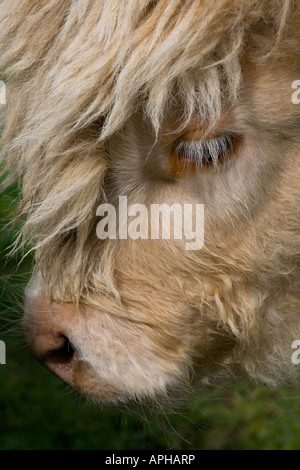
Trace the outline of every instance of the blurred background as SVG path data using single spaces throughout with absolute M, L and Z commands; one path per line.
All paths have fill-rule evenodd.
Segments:
M 6 343 L 6 365 L 0 365 L 0 449 L 94 449 L 117 450 L 148 449 L 157 450 L 174 449 L 178 450 L 201 449 L 300 449 L 300 390 L 288 388 L 274 390 L 258 387 L 252 382 L 230 387 L 215 387 L 182 405 L 175 412 L 166 414 L 143 413 L 138 409 L 117 409 L 97 406 L 80 397 L 49 372 L 41 367 L 32 357 L 21 334 L 20 320 L 22 313 L 23 291 L 30 274 L 32 263 L 30 256 L 21 262 L 21 253 L 10 258 L 6 256 L 18 230 L 8 225 L 19 196 L 15 185 L 1 195 L 0 206 L 1 227 L 0 242 L 0 339 Z

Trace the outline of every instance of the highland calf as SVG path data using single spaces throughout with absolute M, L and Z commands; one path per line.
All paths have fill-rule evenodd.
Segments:
M 151 397 L 156 399 L 243 374 L 270 385 L 296 381 L 299 367 L 291 362 L 292 342 L 300 338 L 300 107 L 292 102 L 293 83 L 300 79 L 300 5 L 292 0 L 76 0 L 3 0 L 0 5 L 0 79 L 6 82 L 6 106 L 1 106 L 3 128 L 1 145 L 7 184 L 22 176 L 22 201 L 19 213 L 28 215 L 16 244 L 20 246 L 30 243 L 36 254 L 36 268 L 27 291 L 23 324 L 26 340 L 41 363 L 86 396 L 106 403 Z M 128 204 L 141 204 L 150 209 L 151 204 L 205 205 L 205 240 L 201 250 L 186 250 L 184 239 L 97 237 L 97 209 L 102 203 L 117 207 L 119 197 L 127 196 Z

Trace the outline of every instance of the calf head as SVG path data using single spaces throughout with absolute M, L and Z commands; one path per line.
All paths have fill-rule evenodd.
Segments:
M 290 1 L 219 0 L 213 4 L 207 0 L 107 1 L 75 0 L 49 2 L 5 0 L 1 3 L 0 68 L 7 78 L 8 107 L 4 108 L 2 146 L 10 181 L 18 175 L 23 175 L 23 200 L 19 212 L 28 215 L 18 241 L 22 245 L 29 240 L 36 252 L 36 269 L 27 290 L 23 325 L 26 338 L 38 360 L 85 396 L 101 401 L 116 402 L 131 398 L 158 397 L 242 373 L 273 386 L 282 380 L 296 380 L 297 371 L 291 360 L 291 344 L 300 334 L 300 226 L 299 215 L 300 193 L 299 137 L 300 109 L 292 101 L 292 83 L 300 77 L 300 62 L 297 49 L 300 42 L 300 8 Z M 152 205 L 204 206 L 204 245 L 190 250 L 182 238 L 151 237 L 151 219 L 139 218 L 147 228 L 135 237 L 120 237 L 117 224 L 116 237 L 99 237 L 97 208 L 109 203 L 120 217 L 120 195 L 129 205 L 140 204 L 150 212 Z

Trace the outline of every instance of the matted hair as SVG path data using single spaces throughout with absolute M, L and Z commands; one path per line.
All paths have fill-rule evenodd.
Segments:
M 181 126 L 185 125 L 194 114 L 212 122 L 220 116 L 223 100 L 236 101 L 241 78 L 241 59 L 247 43 L 251 43 L 251 53 L 260 58 L 267 54 L 286 52 L 282 34 L 294 4 L 293 0 L 219 0 L 213 3 L 209 0 L 100 0 L 96 2 L 89 0 L 74 1 L 4 0 L 0 6 L 0 69 L 7 80 L 8 105 L 2 116 L 4 129 L 1 140 L 2 158 L 7 161 L 6 170 L 10 169 L 9 182 L 25 174 L 21 212 L 29 213 L 21 237 L 33 238 L 37 248 L 47 245 L 47 256 L 45 268 L 57 257 L 57 247 L 62 237 L 76 231 L 77 246 L 71 255 L 83 269 L 83 247 L 91 231 L 91 217 L 102 198 L 102 185 L 107 166 L 103 143 L 120 128 L 140 105 L 157 133 L 166 110 L 176 101 L 182 104 Z M 40 249 L 36 261 L 42 260 L 44 252 Z
M 99 257 L 94 256 L 96 243 L 95 218 L 97 206 L 105 199 L 104 180 L 108 167 L 105 145 L 138 109 L 142 109 L 144 117 L 157 135 L 167 110 L 175 106 L 180 110 L 179 126 L 184 127 L 194 115 L 213 124 L 220 116 L 225 104 L 237 102 L 245 57 L 260 61 L 273 57 L 291 57 L 298 54 L 298 42 L 289 37 L 286 26 L 300 13 L 299 3 L 292 0 L 120 0 L 3 0 L 0 4 L 0 70 L 7 83 L 8 104 L 1 117 L 4 127 L 0 143 L 6 166 L 8 183 L 23 175 L 23 199 L 20 211 L 28 216 L 18 241 L 31 239 L 36 251 L 37 266 L 45 277 L 49 292 L 54 284 L 65 287 L 63 300 L 78 300 L 84 289 L 99 272 Z M 192 301 L 203 304 L 215 322 L 214 311 L 239 340 L 244 335 L 243 351 L 251 356 L 246 367 L 253 377 L 276 378 L 290 361 L 285 348 L 281 350 L 280 343 L 286 338 L 290 339 L 293 325 L 298 324 L 295 313 L 298 304 L 294 297 L 287 304 L 291 311 L 291 325 L 283 320 L 282 310 L 267 320 L 261 315 L 252 322 L 254 309 L 265 305 L 264 288 L 248 295 L 243 284 L 248 273 L 246 248 L 240 260 L 219 257 L 216 263 L 229 259 L 228 264 L 245 272 L 236 274 L 236 286 L 234 277 L 218 271 L 216 284 L 191 295 Z M 283 276 L 287 267 L 284 258 L 293 257 L 298 247 L 296 237 L 289 253 L 275 260 L 279 244 L 275 237 L 271 240 L 268 254 L 273 253 L 268 265 Z M 262 357 L 271 357 L 274 331 L 278 335 L 278 351 L 261 372 Z M 260 286 L 271 284 L 269 273 L 262 268 L 253 285 Z M 192 263 L 185 270 L 196 280 L 199 266 Z
M 49 271 L 49 267 L 68 245 L 72 246 L 74 269 L 83 273 L 87 253 L 82 249 L 95 226 L 91 215 L 103 197 L 102 185 L 107 166 L 103 143 L 124 124 L 138 106 L 142 106 L 144 113 L 157 133 L 166 110 L 176 100 L 182 104 L 181 126 L 185 125 L 195 113 L 212 122 L 220 116 L 223 100 L 236 101 L 241 78 L 241 59 L 249 41 L 257 58 L 286 51 L 281 38 L 291 10 L 295 7 L 293 0 L 219 0 L 213 3 L 209 0 L 104 0 L 94 1 L 52 0 L 45 2 L 38 0 L 2 0 L 0 7 L 0 69 L 7 82 L 8 105 L 2 113 L 3 131 L 1 139 L 2 157 L 6 162 L 5 170 L 10 170 L 7 183 L 25 174 L 21 212 L 29 214 L 22 230 L 21 239 L 31 238 L 37 250 L 37 263 L 44 261 L 44 272 Z M 76 232 L 76 243 L 67 243 L 59 250 L 62 238 Z M 47 245 L 47 256 L 42 250 Z

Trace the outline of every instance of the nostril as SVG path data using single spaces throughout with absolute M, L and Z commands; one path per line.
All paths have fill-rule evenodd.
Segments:
M 42 359 L 41 355 L 39 359 L 43 365 L 59 377 L 66 383 L 74 387 L 74 374 L 78 366 L 78 353 L 72 343 L 67 336 L 61 334 L 55 340 L 56 344 L 49 348 L 47 352 Z
M 49 364 L 55 364 L 66 365 L 74 361 L 76 350 L 72 343 L 71 342 L 65 335 L 61 335 L 62 344 L 60 348 L 52 351 L 48 353 L 46 361 Z
M 73 316 L 70 316 L 68 308 L 60 310 L 56 305 L 49 307 L 42 304 L 27 305 L 25 314 L 22 321 L 22 326 L 25 338 L 35 358 L 45 367 L 71 387 L 75 387 L 76 377 L 80 377 L 86 367 L 80 345 L 77 344 L 77 336 L 80 338 L 76 322 Z

